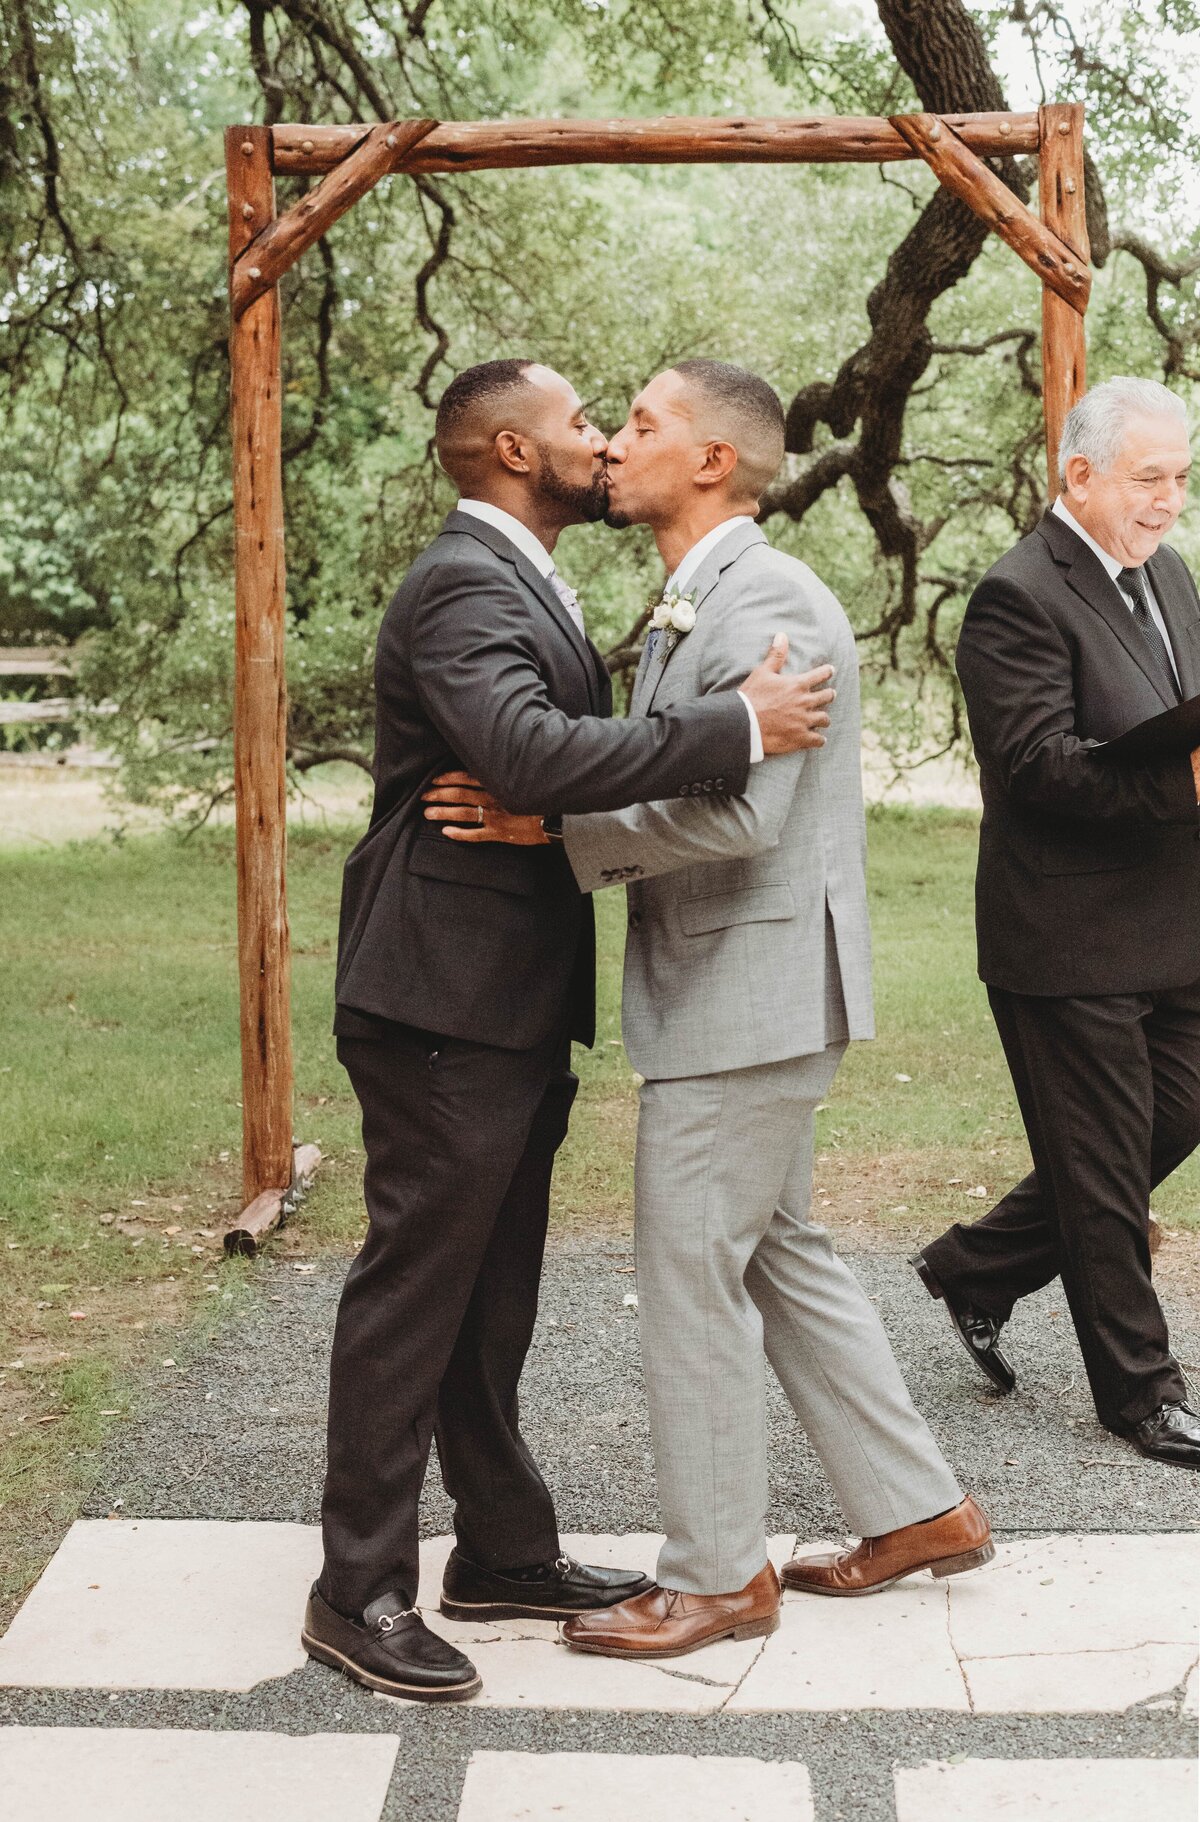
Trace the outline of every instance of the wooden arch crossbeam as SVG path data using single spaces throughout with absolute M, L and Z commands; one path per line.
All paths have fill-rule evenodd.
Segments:
M 600 163 L 884 163 L 920 157 L 945 187 L 976 212 L 1040 278 L 1043 302 L 1043 401 L 1050 486 L 1055 487 L 1062 420 L 1085 386 L 1084 318 L 1092 280 L 1085 216 L 1082 105 L 1046 104 L 1035 113 L 917 114 L 878 118 L 578 120 L 454 123 L 427 119 L 340 126 L 235 126 L 226 130 L 229 225 L 230 340 L 236 583 L 235 768 L 243 1101 L 244 1216 L 226 1238 L 229 1248 L 250 1251 L 298 1198 L 315 1168 L 314 1147 L 294 1145 L 289 953 L 285 878 L 286 720 L 279 280 L 303 253 L 385 175 Z M 1039 160 L 1039 216 L 1032 213 L 985 160 L 1035 152 Z M 280 216 L 274 207 L 275 174 L 323 179 Z

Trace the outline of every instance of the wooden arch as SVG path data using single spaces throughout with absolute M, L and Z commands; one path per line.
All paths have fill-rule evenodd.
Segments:
M 227 129 L 231 386 L 236 587 L 235 772 L 243 1105 L 243 1185 L 247 1209 L 226 1243 L 249 1251 L 304 1185 L 316 1148 L 294 1149 L 289 945 L 285 886 L 286 696 L 284 656 L 285 561 L 281 463 L 280 278 L 300 256 L 385 175 L 590 163 L 807 162 L 883 163 L 920 157 L 1042 280 L 1044 415 L 1051 492 L 1056 486 L 1058 444 L 1063 418 L 1086 384 L 1084 318 L 1091 282 L 1085 215 L 1082 106 L 1053 104 L 1028 113 L 919 114 L 877 118 L 695 119 L 442 123 L 427 118 L 367 126 L 235 126 Z M 989 156 L 1038 153 L 1040 220 L 983 161 Z M 323 175 L 323 181 L 280 216 L 275 212 L 274 175 Z

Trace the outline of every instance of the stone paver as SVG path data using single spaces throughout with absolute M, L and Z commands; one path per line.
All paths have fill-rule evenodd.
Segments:
M 16 1726 L 0 1731 L 0 1785 L 4 1822 L 182 1822 L 363 1822 L 379 1822 L 400 1741 L 393 1735 L 319 1734 L 296 1738 L 271 1733 L 161 1729 Z
M 311 1527 L 263 1522 L 82 1520 L 74 1524 L 0 1643 L 0 1685 L 61 1688 L 249 1690 L 264 1679 L 284 1676 L 307 1662 L 298 1639 L 304 1598 L 320 1564 L 319 1534 Z
M 969 1710 L 965 1683 L 948 1634 L 946 1588 L 928 1576 L 911 1580 L 874 1596 L 857 1599 L 821 1598 L 803 1594 L 785 1597 L 779 1632 L 770 1639 L 728 1705 L 730 1712 L 818 1710 L 831 1711 L 860 1708 Z
M 978 1822 L 981 1817 L 1005 1818 L 1005 1822 L 1146 1822 L 1195 1822 L 1197 1810 L 1197 1775 L 1195 1765 L 1184 1761 L 1091 1759 L 1043 1760 L 970 1760 L 958 1764 L 934 1763 L 895 1772 L 897 1822 Z
M 982 1571 L 941 1583 L 922 1575 L 862 1601 L 786 1596 L 778 1632 L 766 1640 L 724 1641 L 682 1659 L 631 1664 L 564 1649 L 553 1621 L 449 1622 L 435 1611 L 449 1538 L 423 1544 L 420 1600 L 434 1626 L 469 1652 L 484 1678 L 483 1707 L 740 1715 L 876 1709 L 990 1713 L 1115 1712 L 1156 1699 L 1176 1708 L 1196 1663 L 1200 1584 L 1192 1536 L 1067 1536 L 1000 1544 L 995 1562 Z M 321 1559 L 317 1529 L 289 1524 L 144 1521 L 78 1521 L 0 1643 L 0 1686 L 53 1689 L 249 1690 L 306 1664 L 298 1636 L 305 1595 Z M 579 1558 L 653 1571 L 659 1539 L 641 1534 L 566 1537 L 564 1546 Z M 770 1545 L 777 1565 L 791 1555 L 793 1539 L 782 1536 Z
M 814 1812 L 810 1780 L 805 1766 L 793 1763 L 772 1763 L 736 1756 L 632 1755 L 556 1752 L 537 1755 L 508 1751 L 475 1753 L 469 1763 L 457 1822 L 614 1822 L 668 1822 L 669 1817 L 694 1822 L 813 1822 Z
M 1200 1550 L 1194 1536 L 1107 1536 L 1045 1538 L 1007 1544 L 984 1570 L 951 1585 L 950 1632 L 976 1710 L 992 1712 L 1119 1710 L 1177 1689 L 1197 1661 L 1200 1608 Z

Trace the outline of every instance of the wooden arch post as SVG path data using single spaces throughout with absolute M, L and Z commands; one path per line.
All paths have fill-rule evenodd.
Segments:
M 290 953 L 286 905 L 286 694 L 284 636 L 285 573 L 281 451 L 280 305 L 274 286 L 241 312 L 231 311 L 230 355 L 235 543 L 235 665 L 234 752 L 243 1119 L 243 1200 L 249 1205 L 266 1192 L 290 1189 L 293 1171 L 293 1071 L 290 1026 Z M 269 128 L 234 128 L 226 132 L 230 270 L 246 247 L 276 221 Z
M 235 543 L 236 663 L 234 727 L 245 1213 L 225 1244 L 249 1252 L 303 1188 L 318 1155 L 312 1146 L 293 1151 L 293 1073 L 290 1024 L 290 965 L 286 903 L 286 737 L 284 520 L 281 469 L 280 279 L 301 254 L 384 175 L 598 163 L 885 163 L 917 157 L 1011 246 L 1042 280 L 1044 417 L 1051 492 L 1057 484 L 1057 452 L 1064 417 L 1085 386 L 1084 318 L 1091 280 L 1084 209 L 1083 108 L 1056 104 L 1031 112 L 873 118 L 695 119 L 441 123 L 427 119 L 373 125 L 232 127 L 226 133 L 229 222 L 230 345 Z M 1040 171 L 1040 220 L 1005 184 L 985 160 L 1037 152 Z M 281 217 L 274 212 L 275 174 L 323 178 Z

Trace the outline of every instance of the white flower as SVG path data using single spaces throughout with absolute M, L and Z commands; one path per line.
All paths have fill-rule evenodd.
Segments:
M 679 598 L 670 608 L 670 624 L 679 634 L 686 634 L 694 628 L 697 617 L 695 605 L 688 598 Z
M 669 599 L 665 598 L 655 605 L 651 618 L 651 625 L 658 630 L 662 630 L 671 624 L 672 609 Z

